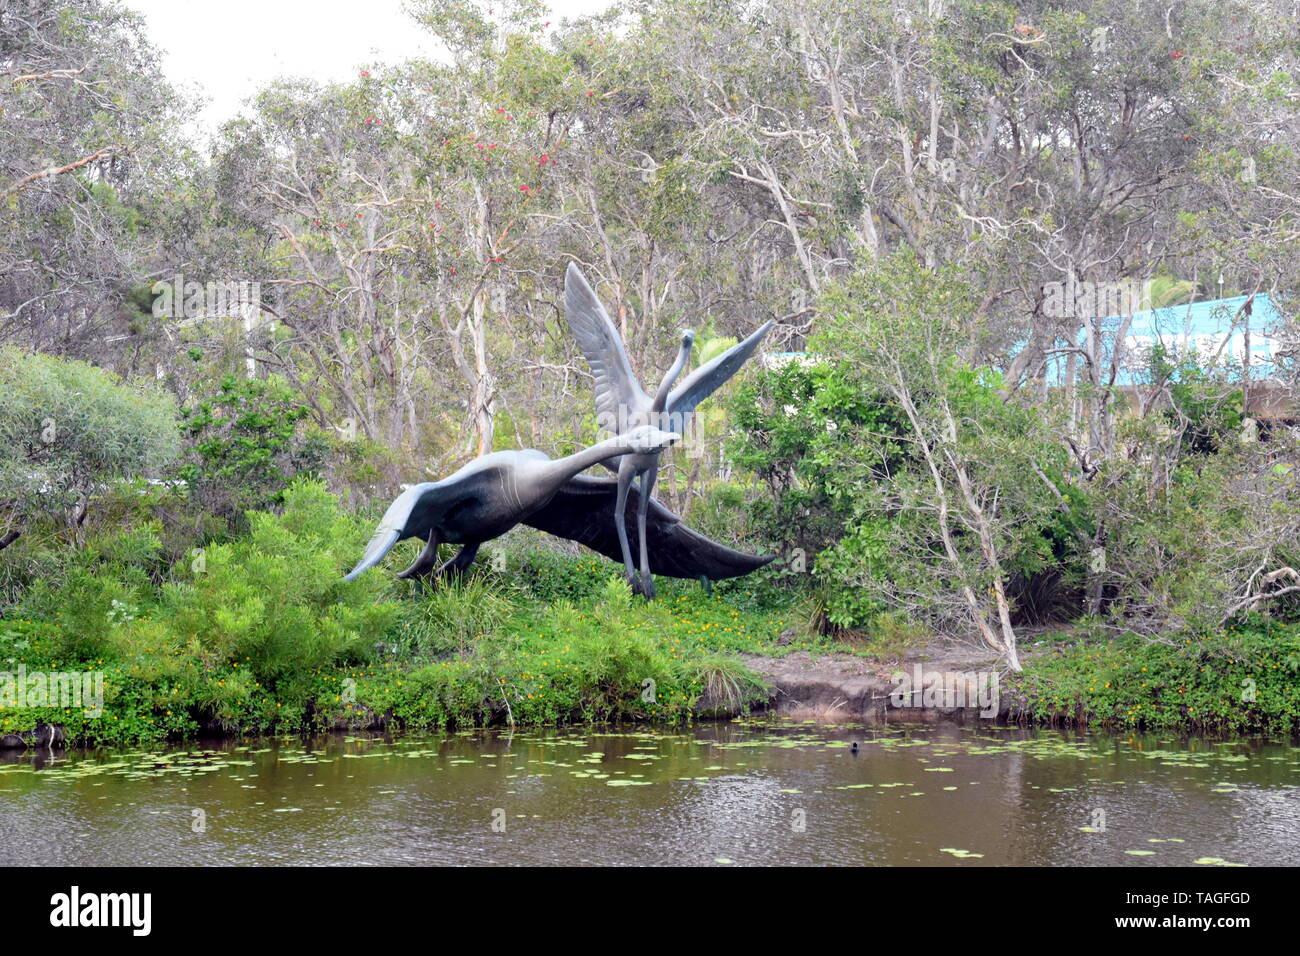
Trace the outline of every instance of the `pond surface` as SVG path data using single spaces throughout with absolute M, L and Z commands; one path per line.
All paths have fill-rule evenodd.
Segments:
M 123 752 L 71 751 L 43 760 L 30 753 L 0 761 L 0 864 L 135 865 L 273 864 L 600 864 L 809 865 L 944 864 L 1300 865 L 1300 750 L 1290 741 L 1230 741 L 1089 734 L 977 726 L 853 728 L 766 722 L 732 722 L 685 729 L 602 728 L 381 738 L 343 737 L 260 739 Z

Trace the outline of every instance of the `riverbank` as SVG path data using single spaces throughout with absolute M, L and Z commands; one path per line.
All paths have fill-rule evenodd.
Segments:
M 536 536 L 513 534 L 492 545 L 473 577 L 425 592 L 378 569 L 352 582 L 341 579 L 370 531 L 369 523 L 345 512 L 319 485 L 290 487 L 281 513 L 252 515 L 248 535 L 203 549 L 197 558 L 167 565 L 150 527 L 91 542 L 66 565 L 33 581 L 0 623 L 0 741 L 9 746 L 128 745 L 209 735 L 293 734 L 332 729 L 430 730 L 497 725 L 533 726 L 626 720 L 670 725 L 763 709 L 858 721 L 902 709 L 904 719 L 956 713 L 961 704 L 925 694 L 926 672 L 975 675 L 997 699 L 974 702 L 987 718 L 1035 723 L 1234 732 L 1291 732 L 1300 727 L 1300 628 L 1259 621 L 1252 627 L 1154 642 L 1131 635 L 1044 634 L 1024 642 L 1025 673 L 1011 676 L 983 649 L 923 640 L 902 629 L 825 638 L 809 625 L 816 611 L 798 586 L 770 570 L 703 588 L 698 582 L 661 579 L 659 601 L 634 599 L 610 561 L 540 547 Z M 919 695 L 891 704 L 898 673 L 913 674 Z
M 696 582 L 661 579 L 658 602 L 635 600 L 607 560 L 538 548 L 532 538 L 495 543 L 471 578 L 424 592 L 379 570 L 349 583 L 340 573 L 354 559 L 369 530 L 316 488 L 304 485 L 291 490 L 281 515 L 256 515 L 248 537 L 205 549 L 201 560 L 162 569 L 110 563 L 123 546 L 90 546 L 54 580 L 36 580 L 0 626 L 0 698 L 0 745 L 33 746 L 46 742 L 41 726 L 57 727 L 69 743 L 112 746 L 217 735 L 269 734 L 384 727 L 424 730 L 497 724 L 537 725 L 599 720 L 677 722 L 692 719 L 701 700 L 759 700 L 766 689 L 738 655 L 776 653 L 788 647 L 833 649 L 826 639 L 796 636 L 790 595 L 761 582 L 720 582 L 709 592 Z M 101 706 L 55 698 L 59 684 L 99 688 Z M 13 687 L 22 673 L 25 694 Z
M 135 744 L 209 736 L 372 730 L 426 731 L 494 725 L 545 726 L 617 720 L 671 725 L 764 712 L 823 723 L 935 722 L 940 720 L 1207 733 L 1295 733 L 1300 727 L 1300 638 L 1294 628 L 1260 626 L 1196 640 L 1153 642 L 1132 635 L 1103 641 L 1059 634 L 1045 634 L 1025 647 L 1025 672 L 1012 676 L 992 654 L 972 645 L 930 642 L 894 655 L 865 652 L 851 644 L 800 636 L 790 612 L 743 609 L 752 593 L 706 593 L 679 582 L 670 583 L 666 599 L 650 606 L 632 598 L 620 584 L 607 581 L 598 595 L 523 608 L 512 604 L 504 626 L 484 629 L 481 614 L 492 615 L 490 586 L 473 582 L 443 599 L 479 609 L 462 620 L 461 645 L 431 660 L 397 658 L 394 646 L 371 661 L 295 674 L 260 696 L 248 696 L 240 708 L 213 703 L 211 694 L 240 679 L 238 662 L 212 669 L 197 657 L 168 663 L 187 680 L 161 678 L 139 663 L 104 665 L 104 707 L 99 717 L 68 707 L 0 708 L 0 748 Z
M 975 645 L 935 641 L 889 658 L 839 653 L 821 654 L 797 651 L 781 657 L 746 657 L 746 661 L 772 688 L 767 706 L 786 716 L 823 721 L 912 722 L 995 720 L 1002 723 L 1116 730 L 1243 734 L 1294 734 L 1300 730 L 1300 629 L 1260 620 L 1250 627 L 1234 627 L 1212 635 L 1154 640 L 1131 634 L 1097 636 L 1084 633 L 1046 632 L 1023 644 L 1024 673 L 1009 674 L 996 656 Z

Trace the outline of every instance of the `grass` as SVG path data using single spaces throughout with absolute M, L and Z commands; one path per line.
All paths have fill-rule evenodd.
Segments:
M 1058 634 L 1027 662 L 1025 672 L 1010 685 L 1025 718 L 1035 722 L 1092 725 L 1115 729 L 1178 729 L 1216 733 L 1293 733 L 1300 725 L 1300 627 L 1256 617 L 1245 624 L 1214 633 L 1152 640 L 1135 635 L 1066 637 Z
M 696 718 L 702 697 L 707 708 L 744 708 L 766 690 L 738 656 L 824 647 L 817 638 L 777 645 L 791 618 L 787 607 L 734 584 L 705 593 L 698 583 L 661 579 L 659 601 L 634 598 L 609 560 L 550 551 L 538 536 L 515 535 L 459 583 L 421 590 L 381 569 L 350 583 L 340 577 L 369 533 L 368 523 L 348 518 L 318 486 L 291 489 L 281 515 L 253 515 L 248 536 L 207 550 L 200 571 L 187 559 L 167 568 L 147 541 L 125 562 L 115 559 L 120 541 L 95 542 L 60 571 L 58 582 L 35 583 L 0 622 L 0 735 L 22 732 L 41 722 L 63 724 L 69 740 L 85 744 L 128 744 L 217 733 L 283 733 L 387 722 L 413 730 L 509 723 L 538 725 L 616 719 L 680 722 Z M 91 671 L 103 673 L 104 713 L 94 718 L 75 708 L 17 706 L 5 696 L 4 673 L 23 665 L 28 672 Z
M 752 702 L 767 698 L 770 688 L 767 683 L 734 658 L 719 654 L 709 654 L 687 662 L 687 670 L 703 688 L 697 707 L 706 714 L 731 715 L 743 709 Z
M 341 579 L 372 530 L 370 522 L 343 512 L 321 486 L 305 482 L 288 488 L 281 514 L 251 514 L 247 534 L 168 562 L 158 531 L 147 525 L 90 538 L 86 547 L 47 561 L 0 619 L 0 736 L 28 731 L 41 722 L 62 724 L 70 742 L 112 745 L 192 737 L 202 733 L 288 733 L 386 722 L 399 728 L 432 729 L 492 724 L 541 725 L 596 720 L 689 721 L 704 713 L 734 713 L 767 695 L 766 685 L 743 663 L 742 655 L 780 656 L 796 650 L 893 656 L 917 637 L 905 621 L 888 621 L 861 640 L 834 642 L 806 626 L 810 603 L 801 589 L 769 574 L 721 582 L 708 594 L 695 582 L 660 578 L 659 601 L 634 599 L 611 561 L 564 553 L 535 533 L 514 533 L 490 544 L 475 573 L 455 585 L 422 591 L 391 576 L 402 556 L 350 583 Z M 1024 674 L 1008 685 L 1025 720 L 1133 729 L 1168 728 L 1245 732 L 1294 730 L 1300 723 L 1300 627 L 1259 619 L 1242 628 L 1154 643 L 1137 637 L 1059 637 L 1033 655 Z M 17 706 L 15 676 L 20 666 L 32 672 L 92 671 L 103 675 L 103 715 L 57 706 Z
M 816 647 L 815 640 L 782 647 L 775 642 L 787 623 L 779 612 L 746 608 L 719 592 L 708 596 L 694 583 L 663 581 L 660 600 L 648 603 L 634 597 L 605 561 L 531 556 L 532 565 L 507 586 L 478 577 L 410 608 L 416 623 L 407 632 L 420 632 L 431 618 L 480 622 L 472 642 L 426 641 L 422 633 L 406 645 L 414 654 L 356 674 L 357 701 L 334 711 L 331 718 L 347 720 L 349 713 L 390 714 L 405 726 L 425 728 L 507 721 L 523 724 L 556 724 L 583 720 L 638 719 L 674 722 L 693 718 L 702 699 L 710 711 L 722 699 L 733 710 L 754 701 L 766 686 L 741 663 L 740 653 L 777 654 L 794 647 Z M 485 592 L 510 608 L 490 627 L 482 627 Z

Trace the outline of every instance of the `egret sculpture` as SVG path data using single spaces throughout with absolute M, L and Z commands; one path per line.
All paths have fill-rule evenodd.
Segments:
M 757 347 L 773 323 L 769 321 L 743 341 L 690 373 L 676 389 L 672 386 L 688 363 L 694 337 L 692 331 L 683 331 L 678 357 L 666 374 L 653 398 L 646 394 L 633 373 L 620 333 L 578 267 L 570 262 L 565 276 L 565 307 L 567 321 L 593 373 L 598 425 L 619 435 L 647 425 L 685 431 L 685 423 L 698 404 L 733 376 Z M 665 445 L 621 456 L 617 461 L 617 491 L 613 518 L 629 585 L 650 600 L 655 596 L 646 532 L 647 513 L 657 476 L 659 457 Z M 639 545 L 639 575 L 634 567 L 628 537 L 625 507 L 633 480 L 639 477 L 640 492 L 637 511 L 637 534 Z
M 411 486 L 396 498 L 387 510 L 358 564 L 345 578 L 350 581 L 378 563 L 401 540 L 418 536 L 426 542 L 417 559 L 397 576 L 411 578 L 447 571 L 462 572 L 472 563 L 480 545 L 508 531 L 551 502 L 567 481 L 605 458 L 663 450 L 681 437 L 646 425 L 604 441 L 569 456 L 553 460 L 538 450 L 493 452 L 474 459 L 447 478 Z M 436 567 L 440 543 L 462 544 L 459 554 L 440 567 Z

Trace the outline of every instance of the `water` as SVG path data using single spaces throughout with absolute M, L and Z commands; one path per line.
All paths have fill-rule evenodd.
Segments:
M 334 737 L 237 741 L 151 750 L 10 756 L 0 766 L 0 864 L 139 865 L 263 864 L 521 864 L 1071 865 L 1300 864 L 1300 750 L 1293 743 L 1115 736 L 979 726 L 858 728 L 734 721 L 680 731 L 639 727 L 383 738 Z

